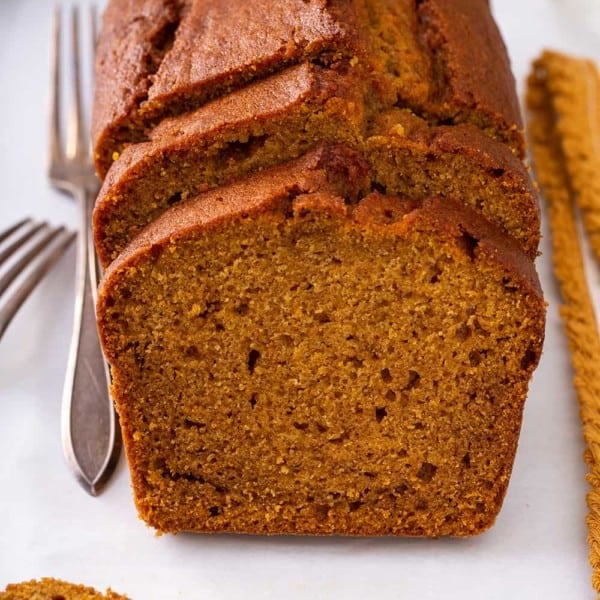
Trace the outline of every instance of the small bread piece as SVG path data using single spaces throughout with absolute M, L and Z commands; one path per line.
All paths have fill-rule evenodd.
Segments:
M 149 131 L 164 118 L 191 111 L 211 99 L 243 87 L 250 82 L 302 62 L 314 63 L 343 73 L 352 68 L 360 69 L 363 79 L 370 84 L 369 102 L 376 101 L 383 110 L 402 106 L 435 123 L 472 123 L 490 136 L 508 143 L 520 157 L 523 153 L 522 125 L 507 53 L 486 1 L 478 0 L 456 0 L 450 4 L 444 0 L 288 0 L 281 2 L 258 0 L 251 2 L 212 0 L 112 0 L 108 4 L 98 48 L 93 125 L 96 168 L 102 178 L 127 144 L 147 139 Z
M 9 584 L 4 591 L 0 591 L 0 600 L 127 600 L 129 599 L 108 589 L 105 594 L 98 592 L 90 587 L 71 583 L 51 578 L 41 578 L 43 579 L 19 583 Z
M 347 156 L 345 177 L 331 178 L 332 168 L 324 159 L 300 170 L 281 165 L 174 207 L 146 228 L 108 268 L 99 292 L 97 317 L 102 344 L 113 374 L 112 392 L 120 417 L 139 516 L 160 531 L 392 535 L 473 535 L 490 527 L 499 511 L 510 476 L 528 382 L 539 357 L 544 334 L 544 304 L 534 267 L 518 245 L 474 212 L 448 200 L 411 201 L 373 193 L 358 202 L 363 177 Z

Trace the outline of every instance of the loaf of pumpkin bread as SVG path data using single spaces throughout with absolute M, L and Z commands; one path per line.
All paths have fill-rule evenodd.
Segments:
M 300 0 L 243 2 L 212 0 L 109 0 L 99 44 L 93 128 L 97 171 L 105 179 L 94 210 L 95 245 L 106 271 L 98 296 L 98 329 L 113 377 L 112 394 L 119 413 L 139 516 L 160 531 L 442 536 L 476 534 L 491 526 L 501 506 L 514 460 L 528 383 L 543 348 L 545 306 L 533 262 L 539 242 L 539 211 L 534 187 L 523 163 L 521 120 L 507 55 L 486 0 Z

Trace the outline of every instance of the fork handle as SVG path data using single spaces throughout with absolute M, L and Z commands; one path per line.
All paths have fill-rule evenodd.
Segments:
M 62 436 L 63 448 L 67 462 L 80 484 L 92 495 L 97 495 L 112 473 L 117 463 L 121 447 L 121 439 L 115 411 L 109 393 L 110 375 L 100 347 L 96 325 L 95 310 L 98 276 L 97 263 L 91 233 L 91 218 L 96 190 L 80 189 L 76 198 L 80 209 L 81 222 L 79 230 L 76 265 L 76 289 L 74 313 L 74 325 L 66 374 L 62 408 Z

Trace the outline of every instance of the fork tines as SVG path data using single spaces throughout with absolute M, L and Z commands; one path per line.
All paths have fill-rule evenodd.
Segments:
M 36 286 L 62 255 L 75 238 L 75 234 L 62 227 L 53 227 L 46 223 L 35 222 L 31 219 L 26 219 L 0 232 L 0 338 L 1 338 L 15 314 Z

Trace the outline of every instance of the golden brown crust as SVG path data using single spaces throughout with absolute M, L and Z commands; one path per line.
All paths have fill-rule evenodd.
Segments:
M 97 87 L 93 123 L 93 135 L 99 173 L 103 176 L 111 160 L 111 153 L 120 146 L 112 140 L 137 141 L 143 133 L 139 118 L 155 121 L 166 115 L 183 111 L 231 89 L 239 87 L 256 78 L 281 69 L 288 65 L 324 55 L 337 59 L 342 55 L 351 56 L 355 53 L 352 27 L 352 3 L 294 0 L 284 3 L 274 3 L 263 0 L 248 5 L 217 0 L 154 0 L 147 6 L 138 0 L 118 0 L 110 3 L 105 15 L 96 70 Z
M 94 217 L 96 245 L 102 264 L 106 266 L 139 229 L 165 209 L 173 196 L 184 198 L 243 174 L 294 158 L 324 141 L 348 143 L 351 147 L 359 147 L 366 121 L 361 102 L 359 82 L 351 75 L 343 76 L 330 70 L 304 63 L 248 86 L 236 93 L 221 97 L 193 112 L 165 120 L 151 133 L 151 141 L 127 147 L 109 171 L 97 199 Z M 120 236 L 108 233 L 118 220 L 123 223 Z
M 113 600 L 128 600 L 127 597 L 116 593 L 109 589 L 104 594 L 97 591 L 90 587 L 71 583 L 51 578 L 43 578 L 39 580 L 35 580 L 19 583 L 9 584 L 4 591 L 0 591 L 0 600 L 7 600 Z
M 316 208 L 333 213 L 339 213 L 340 188 L 331 182 L 326 166 L 321 166 L 321 160 L 327 165 L 329 148 L 325 147 L 299 160 L 250 176 L 230 185 L 207 192 L 171 209 L 147 226 L 119 255 L 107 268 L 103 281 L 108 280 L 137 256 L 159 248 L 197 229 L 210 228 L 232 219 L 244 218 L 263 213 L 279 213 L 284 217 L 291 210 L 299 210 L 303 205 L 296 206 L 296 199 L 311 195 L 311 207 L 315 208 L 314 195 L 323 200 Z M 532 262 L 515 241 L 505 235 L 496 227 L 473 211 L 452 200 L 436 198 L 419 202 L 414 200 L 389 198 L 374 192 L 356 204 L 355 217 L 358 223 L 376 222 L 382 213 L 381 202 L 388 210 L 393 210 L 396 219 L 406 216 L 405 223 L 411 223 L 410 213 L 418 214 L 419 219 L 445 231 L 451 236 L 459 237 L 465 232 L 474 237 L 485 253 L 492 255 L 509 270 L 513 271 L 541 298 L 543 294 L 537 273 Z M 340 147 L 341 152 L 357 161 L 356 169 L 360 169 L 360 158 Z
M 115 152 L 120 152 L 124 144 L 145 139 L 148 130 L 166 116 L 192 110 L 209 99 L 245 85 L 252 80 L 306 60 L 343 70 L 357 64 L 371 84 L 370 98 L 385 107 L 406 106 L 434 121 L 471 122 L 492 136 L 507 142 L 519 155 L 523 151 L 519 111 L 507 54 L 486 3 L 479 0 L 461 0 L 448 8 L 447 3 L 435 0 L 415 4 L 411 1 L 361 0 L 328 2 L 292 0 L 285 3 L 253 2 L 251 18 L 244 4 L 212 0 L 154 0 L 142 9 L 134 0 L 112 0 L 107 11 L 99 51 L 93 133 L 98 173 L 104 176 Z M 402 36 L 395 45 L 389 38 Z
M 594 191 L 597 172 L 589 173 L 591 179 L 584 183 L 580 178 L 589 168 L 594 159 L 589 152 L 590 135 L 586 109 L 581 107 L 583 113 L 573 113 L 573 107 L 585 98 L 586 76 L 581 79 L 582 71 L 596 73 L 593 63 L 546 51 L 534 64 L 528 80 L 527 96 L 528 118 L 528 135 L 532 150 L 536 173 L 548 208 L 552 242 L 554 271 L 560 287 L 562 305 L 560 311 L 568 341 L 586 446 L 585 459 L 590 471 L 587 478 L 591 488 L 587 495 L 588 513 L 587 520 L 590 563 L 593 569 L 591 581 L 596 592 L 600 592 L 600 512 L 600 462 L 596 450 L 600 437 L 600 419 L 598 413 L 600 397 L 600 339 L 593 301 L 590 296 L 582 254 L 574 205 L 587 195 L 582 186 L 589 184 Z M 563 86 L 567 81 L 575 85 L 572 90 Z M 586 202 L 583 208 L 594 209 Z
M 375 181 L 393 193 L 401 193 L 421 197 L 432 195 L 461 199 L 466 205 L 481 211 L 484 216 L 517 239 L 530 257 L 536 257 L 540 238 L 540 213 L 536 189 L 525 166 L 506 145 L 485 135 L 471 123 L 451 126 L 432 126 L 405 111 L 392 110 L 379 116 L 371 130 L 371 137 L 365 141 L 365 153 L 371 165 Z
M 277 2 L 254 1 L 252 5 L 214 0 L 204 0 L 186 3 L 173 46 L 161 64 L 149 94 L 147 110 L 152 111 L 152 106 L 186 101 L 195 96 L 204 99 L 214 95 L 214 90 L 230 87 L 233 82 L 244 82 L 292 63 L 325 53 L 352 55 L 356 27 L 354 2 L 324 2 L 320 0 Z
M 488 127 L 504 130 L 505 140 L 522 153 L 522 132 L 523 126 L 508 55 L 501 36 L 491 14 L 488 1 L 478 0 L 457 0 L 450 2 L 439 0 L 425 0 L 418 3 L 418 10 L 422 25 L 422 35 L 438 63 L 438 69 L 445 81 L 438 88 L 438 102 L 447 108 L 449 116 L 456 117 L 457 122 L 470 121 L 468 109 L 482 115 L 484 120 L 478 124 L 484 129 Z
M 234 122 L 236 129 L 258 120 L 268 120 L 287 112 L 295 105 L 312 103 L 318 105 L 337 97 L 361 104 L 360 79 L 351 73 L 343 74 L 308 63 L 303 63 L 247 86 L 236 92 L 216 99 L 208 107 L 183 115 L 179 118 L 164 119 L 149 135 L 149 139 L 154 142 L 176 138 L 205 135 L 207 131 L 217 136 Z
M 102 34 L 99 38 L 96 57 L 95 90 L 95 100 L 93 105 L 92 136 L 94 143 L 101 146 L 108 143 L 111 135 L 123 128 L 129 129 L 128 124 L 135 116 L 141 103 L 146 99 L 152 82 L 152 76 L 167 50 L 179 18 L 178 2 L 171 0 L 124 0 L 108 4 L 103 17 Z M 130 129 L 127 136 L 130 141 L 140 140 L 144 133 Z M 103 162 L 112 161 L 112 156 L 105 156 Z M 100 175 L 105 175 L 105 168 L 99 166 Z M 112 153 L 112 147 L 107 152 Z

